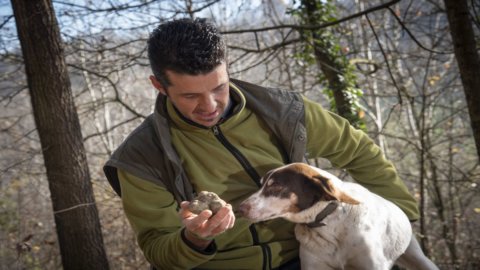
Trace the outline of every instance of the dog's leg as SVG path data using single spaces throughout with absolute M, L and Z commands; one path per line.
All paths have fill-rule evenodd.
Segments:
M 424 254 L 417 240 L 416 239 L 413 233 L 410 243 L 405 252 L 396 262 L 399 265 L 408 269 L 423 270 L 438 270 L 439 268 L 428 258 Z

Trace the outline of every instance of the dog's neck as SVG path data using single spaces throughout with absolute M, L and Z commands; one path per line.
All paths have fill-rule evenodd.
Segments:
M 339 202 L 337 201 L 332 201 L 320 212 L 316 215 L 315 219 L 313 222 L 305 223 L 307 227 L 314 228 L 324 226 L 326 225 L 323 221 L 326 217 L 334 212 L 337 208 L 339 204 Z
M 282 217 L 294 223 L 306 225 L 311 224 L 312 225 L 307 227 L 311 228 L 320 227 L 314 225 L 324 223 L 323 220 L 330 217 L 335 213 L 339 211 L 336 209 L 340 207 L 342 208 L 346 206 L 338 201 L 320 201 L 312 206 L 302 211 L 294 213 L 287 213 L 284 215 Z

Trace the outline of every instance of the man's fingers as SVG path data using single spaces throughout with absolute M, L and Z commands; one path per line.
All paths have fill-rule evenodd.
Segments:
M 235 215 L 231 215 L 230 220 L 229 218 L 229 222 L 227 228 L 228 229 L 229 229 L 233 228 L 236 218 L 235 220 Z
M 212 212 L 209 210 L 205 210 L 198 214 L 198 215 L 191 213 L 191 215 L 184 219 L 184 223 L 187 227 L 192 228 L 201 228 L 205 226 L 209 219 L 212 215 Z
M 214 216 L 210 210 L 205 210 L 197 215 L 189 211 L 188 208 L 189 202 L 182 202 L 180 206 L 181 207 L 180 214 L 183 223 L 186 229 L 191 232 L 201 237 L 213 237 L 233 227 L 235 221 L 235 217 L 232 210 L 232 206 L 228 204 L 222 207 Z
M 235 221 L 235 216 L 233 212 L 232 207 L 230 204 L 228 204 L 225 206 L 229 209 L 228 214 L 228 218 L 227 222 L 226 229 L 230 229 L 233 228 Z
M 231 219 L 230 217 L 226 217 L 219 225 L 212 229 L 211 234 L 213 235 L 217 235 L 224 232 L 231 227 L 229 227 L 230 225 Z
M 207 223 L 208 223 L 207 227 L 211 229 L 211 233 L 214 235 L 221 233 L 225 232 L 224 231 L 233 227 L 234 220 L 234 216 L 231 205 L 227 204 L 227 205 L 221 208 Z
M 190 202 L 186 201 L 182 201 L 180 205 L 180 209 L 179 214 L 180 218 L 183 220 L 187 218 L 193 214 L 193 213 L 188 210 L 188 205 L 189 207 Z

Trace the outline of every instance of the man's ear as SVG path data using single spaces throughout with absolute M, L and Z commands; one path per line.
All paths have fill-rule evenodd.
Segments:
M 154 75 L 150 75 L 150 77 L 149 78 L 152 84 L 161 94 L 166 95 L 167 95 L 167 94 L 164 88 L 160 82 L 158 81 Z
M 327 197 L 331 200 L 335 200 L 346 203 L 356 205 L 361 203 L 335 186 L 333 182 L 328 178 L 321 175 L 316 175 L 314 176 L 313 177 L 314 181 L 318 187 L 320 187 L 327 195 Z

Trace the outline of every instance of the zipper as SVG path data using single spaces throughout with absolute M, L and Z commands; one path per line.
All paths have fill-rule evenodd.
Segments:
M 247 173 L 257 185 L 259 187 L 261 187 L 260 180 L 260 176 L 252 166 L 245 156 L 234 146 L 228 141 L 221 131 L 219 126 L 215 124 L 212 128 L 214 136 L 218 139 L 227 150 L 236 158 Z M 271 252 L 270 247 L 266 244 L 261 244 L 259 241 L 258 234 L 254 224 L 251 224 L 249 228 L 253 240 L 253 244 L 261 246 L 262 254 L 264 259 L 263 262 L 262 269 L 266 270 L 271 269 Z
M 218 127 L 217 125 L 212 127 L 213 132 L 215 137 L 223 144 L 237 160 L 245 170 L 247 173 L 257 185 L 259 187 L 261 187 L 260 180 L 261 177 L 251 165 L 244 155 L 230 143 L 220 130 L 219 125 Z
M 271 264 L 271 251 L 268 245 L 266 244 L 261 244 L 259 241 L 257 232 L 254 224 L 251 224 L 249 228 L 250 232 L 252 236 L 253 244 L 256 245 L 260 246 L 260 247 L 262 251 L 262 255 L 264 259 L 262 265 L 262 270 L 265 270 L 272 269 Z

